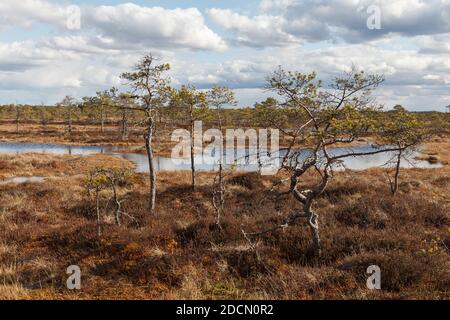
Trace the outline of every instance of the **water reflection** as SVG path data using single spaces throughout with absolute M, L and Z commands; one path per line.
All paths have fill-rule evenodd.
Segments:
M 122 157 L 134 163 L 136 172 L 149 172 L 148 163 L 146 155 L 131 153 L 117 152 L 118 148 L 109 146 L 73 146 L 54 144 L 10 143 L 0 143 L 0 154 L 12 154 L 33 153 L 67 155 L 83 155 L 104 154 L 118 156 Z M 259 154 L 251 150 L 245 149 L 225 149 L 223 155 L 227 163 L 234 163 L 233 159 L 236 160 L 237 165 L 233 165 L 237 170 L 252 171 L 258 171 L 268 157 L 277 155 L 271 155 L 266 151 Z M 358 157 L 346 157 L 342 163 L 342 168 L 354 170 L 364 170 L 369 168 L 382 166 L 392 158 L 395 154 L 387 152 L 378 154 Z M 212 171 L 217 169 L 217 161 L 220 157 L 220 152 L 212 148 L 207 155 L 196 154 L 194 158 L 195 166 L 198 171 Z M 168 157 L 155 157 L 155 164 L 157 171 L 164 171 L 190 170 L 190 160 L 185 158 L 183 162 L 179 159 L 174 160 Z M 432 164 L 426 161 L 418 161 L 414 159 L 418 153 L 413 151 L 407 157 L 407 159 L 402 161 L 402 167 L 407 168 L 415 167 L 424 168 L 437 168 L 443 166 L 440 164 Z M 336 148 L 329 151 L 333 155 L 338 155 L 349 152 L 369 152 L 375 150 L 371 145 L 348 148 Z M 312 151 L 305 149 L 299 153 L 299 158 L 306 158 Z

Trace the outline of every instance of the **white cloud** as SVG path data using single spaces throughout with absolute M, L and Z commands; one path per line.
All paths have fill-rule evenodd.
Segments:
M 86 10 L 84 14 L 89 25 L 97 29 L 103 37 L 112 40 L 114 45 L 121 46 L 150 46 L 155 47 L 201 49 L 206 50 L 222 51 L 226 49 L 225 42 L 218 35 L 208 28 L 200 11 L 196 8 L 182 9 L 167 9 L 159 7 L 144 7 L 129 3 L 113 6 L 104 6 L 96 7 L 91 10 Z
M 167 9 L 160 7 L 151 7 L 141 6 L 131 3 L 126 3 L 113 6 L 88 6 L 80 8 L 81 12 L 81 32 L 88 33 L 97 32 L 96 36 L 87 40 L 91 43 L 79 44 L 85 47 L 91 46 L 90 51 L 96 46 L 103 48 L 125 49 L 132 47 L 177 48 L 220 51 L 227 49 L 224 41 L 206 25 L 202 14 L 197 8 L 179 9 Z M 58 5 L 45 0 L 1 0 L 0 5 L 0 29 L 22 26 L 30 27 L 36 23 L 44 23 L 62 30 L 70 31 L 67 27 L 73 13 L 70 9 L 72 5 Z M 80 38 L 61 37 L 53 40 L 63 45 L 73 45 L 75 40 L 79 42 Z
M 257 47 L 274 46 L 283 46 L 299 42 L 299 39 L 283 30 L 289 24 L 283 16 L 266 15 L 266 14 L 250 17 L 239 14 L 229 9 L 218 9 L 214 8 L 207 11 L 209 17 L 217 24 L 224 29 L 232 32 L 234 37 L 230 41 L 237 44 Z
M 300 1 L 288 0 L 262 0 L 260 4 L 260 10 L 263 14 L 256 14 L 252 16 L 246 16 L 228 9 L 209 9 L 209 15 L 213 21 L 233 35 L 233 40 L 241 44 L 246 44 L 250 46 L 276 46 L 289 45 L 293 42 L 304 41 L 315 42 L 324 40 L 343 41 L 349 43 L 359 43 L 390 36 L 396 34 L 408 37 L 444 33 L 450 32 L 450 0 L 380 0 L 376 1 L 370 0 L 304 0 Z M 372 5 L 379 6 L 381 14 L 381 29 L 370 30 L 367 26 L 367 21 L 371 14 L 366 11 Z
M 104 48 L 108 45 L 103 43 L 103 39 L 99 37 L 91 38 L 79 35 L 70 35 L 66 36 L 57 36 L 47 40 L 42 43 L 43 46 L 56 50 L 64 51 L 68 51 L 75 52 L 81 54 L 97 54 L 106 53 L 108 50 Z
M 100 61 L 106 57 L 111 57 L 112 53 L 98 56 L 96 52 L 91 55 L 82 56 L 71 48 L 66 48 L 66 43 L 62 42 L 63 46 L 54 46 L 55 43 L 60 43 L 57 37 L 54 41 L 32 42 L 33 41 L 16 42 L 9 44 L 0 43 L 0 90 L 19 88 L 22 89 L 26 88 L 32 91 L 43 88 L 62 88 L 73 89 L 91 85 L 98 86 L 109 85 L 113 83 L 114 76 L 119 72 L 112 67 L 107 68 L 100 66 L 104 63 Z
M 249 105 L 252 98 L 257 101 L 266 96 L 258 89 L 264 86 L 265 77 L 280 65 L 287 69 L 304 72 L 317 71 L 319 77 L 327 83 L 333 78 L 354 65 L 367 71 L 385 74 L 387 81 L 377 92 L 380 102 L 390 106 L 397 102 L 416 109 L 439 108 L 448 104 L 448 86 L 450 82 L 450 61 L 447 54 L 419 54 L 413 49 L 390 50 L 367 44 L 354 45 L 350 44 L 316 49 L 309 49 L 298 47 L 291 47 L 260 50 L 256 56 L 252 51 L 238 52 L 230 56 L 209 62 L 197 60 L 195 51 L 179 57 L 173 52 L 161 52 L 161 56 L 174 67 L 171 73 L 173 85 L 191 83 L 203 89 L 215 84 L 227 85 L 239 90 L 244 100 L 241 105 Z M 121 50 L 89 51 L 90 47 L 84 48 L 86 41 L 77 37 L 65 39 L 54 39 L 33 43 L 29 41 L 6 44 L 0 44 L 0 91 L 16 89 L 14 95 L 10 94 L 7 99 L 18 96 L 20 101 L 25 98 L 42 99 L 42 92 L 51 91 L 45 99 L 54 99 L 58 100 L 68 93 L 77 96 L 94 94 L 97 90 L 120 85 L 119 73 L 130 69 L 143 52 Z M 28 95 L 23 93 L 26 88 Z
M 0 3 L 0 29 L 9 28 L 19 25 L 28 27 L 37 22 L 45 23 L 57 26 L 58 27 L 66 27 L 67 21 L 71 14 L 70 9 L 69 11 L 70 6 L 61 6 L 53 4 L 45 0 L 2 0 Z
M 176 77 L 182 82 L 191 82 L 201 87 L 208 87 L 215 84 L 228 85 L 248 93 L 245 97 L 243 105 L 248 105 L 252 94 L 255 102 L 267 96 L 260 93 L 265 84 L 265 77 L 280 65 L 289 70 L 296 70 L 304 73 L 313 71 L 317 72 L 319 78 L 324 80 L 327 85 L 333 78 L 351 69 L 353 65 L 368 72 L 384 74 L 388 80 L 376 91 L 379 102 L 391 107 L 396 103 L 400 103 L 414 110 L 438 109 L 443 110 L 444 106 L 450 104 L 448 91 L 450 68 L 450 60 L 447 55 L 433 55 L 427 56 L 419 55 L 413 50 L 389 50 L 366 44 L 355 45 L 351 44 L 311 50 L 297 47 L 266 49 L 262 51 L 257 55 L 240 55 L 218 63 L 201 64 L 197 63 L 187 63 L 177 62 L 180 66 L 176 73 Z M 426 99 L 427 94 L 432 98 Z
M 296 1 L 297 0 L 262 0 L 260 3 L 259 8 L 261 12 L 265 12 L 265 13 L 279 10 L 283 11 L 287 9 L 288 7 L 293 5 Z
M 377 1 L 382 5 L 382 30 L 373 32 L 366 28 L 366 13 L 363 6 L 373 2 L 368 0 L 263 0 L 252 15 L 245 15 L 231 9 L 211 9 L 206 12 L 213 22 L 227 32 L 223 35 L 211 30 L 199 9 L 169 9 L 130 4 L 82 7 L 82 31 L 71 32 L 65 28 L 66 17 L 65 6 L 42 0 L 27 0 L 19 1 L 1 0 L 0 5 L 0 32 L 9 26 L 31 26 L 35 23 L 45 23 L 54 27 L 50 34 L 37 36 L 30 33 L 29 41 L 0 42 L 0 103 L 18 102 L 52 103 L 69 94 L 79 97 L 113 86 L 120 86 L 120 73 L 129 70 L 142 55 L 150 51 L 171 64 L 173 68 L 170 73 L 173 85 L 191 83 L 202 89 L 218 83 L 236 88 L 243 101 L 240 105 L 250 105 L 268 95 L 261 91 L 266 76 L 280 65 L 287 69 L 305 72 L 317 71 L 319 77 L 327 81 L 353 65 L 369 71 L 385 74 L 388 80 L 377 92 L 380 101 L 389 106 L 399 103 L 417 110 L 439 108 L 450 104 L 448 90 L 450 83 L 450 32 L 448 20 L 450 0 Z M 228 38 L 229 47 L 222 38 Z M 342 39 L 336 42 L 324 41 L 328 40 Z
M 27 69 L 46 65 L 56 60 L 76 59 L 78 57 L 72 53 L 45 47 L 47 46 L 38 45 L 32 41 L 22 41 L 24 42 L 0 43 L 0 72 L 18 72 Z
M 416 41 L 420 48 L 420 53 L 431 54 L 438 54 L 445 53 L 450 54 L 450 33 L 445 33 L 447 34 L 443 34 L 431 36 L 424 36 L 418 37 L 417 41 Z

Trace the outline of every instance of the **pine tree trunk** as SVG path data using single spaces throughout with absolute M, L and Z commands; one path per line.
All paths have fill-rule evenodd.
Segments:
M 314 213 L 312 213 L 310 220 L 309 226 L 310 226 L 311 233 L 313 244 L 313 249 L 314 255 L 317 259 L 321 257 L 321 244 L 319 230 L 318 216 Z
M 104 133 L 104 112 L 102 109 L 101 114 L 101 132 Z
M 147 129 L 144 136 L 148 159 L 149 165 L 149 171 L 150 173 L 149 177 L 150 181 L 150 192 L 149 203 L 150 213 L 153 214 L 155 213 L 156 199 L 156 175 L 154 163 L 153 149 L 152 145 L 153 127 L 154 125 L 152 116 L 149 116 L 147 125 Z
M 194 126 L 194 122 L 192 119 L 192 115 L 191 118 L 191 128 L 190 132 L 191 136 L 191 151 L 190 149 L 191 162 L 192 182 L 192 189 L 194 192 L 196 187 L 195 168 L 195 149 L 194 132 L 195 128 Z
M 68 130 L 70 134 L 72 131 L 72 112 L 69 106 L 69 110 L 68 125 Z
M 115 216 L 116 223 L 119 227 L 121 225 L 120 218 L 121 208 L 121 204 L 118 198 L 117 190 L 115 185 L 113 181 L 112 188 L 113 188 L 114 200 L 116 205 L 116 209 Z
M 19 133 L 19 127 L 20 117 L 20 113 L 18 107 L 16 107 L 16 133 Z
M 99 238 L 101 235 L 101 217 L 100 212 L 99 195 L 99 190 L 96 190 L 96 205 L 97 223 L 97 234 Z
M 397 158 L 395 171 L 394 180 L 392 184 L 391 185 L 391 189 L 392 195 L 395 195 L 397 193 L 398 189 L 398 185 L 400 170 L 401 161 L 402 153 L 402 152 L 401 149 L 398 153 Z
M 123 111 L 122 116 L 122 140 L 128 140 L 128 118 L 126 112 L 127 111 Z

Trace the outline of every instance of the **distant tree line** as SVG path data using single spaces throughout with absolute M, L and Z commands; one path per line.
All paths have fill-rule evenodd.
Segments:
M 33 124 L 40 125 L 43 129 L 52 124 L 66 124 L 70 132 L 70 122 L 74 126 L 84 126 L 97 125 L 102 132 L 108 131 L 107 127 L 117 127 L 126 137 L 129 129 L 140 127 L 144 119 L 143 115 L 135 110 L 124 108 L 124 106 L 133 106 L 137 101 L 130 93 L 119 93 L 113 100 L 105 99 L 104 95 L 109 90 L 99 93 L 93 97 L 84 97 L 78 101 L 69 96 L 55 105 L 38 105 L 12 104 L 0 105 L 0 122 L 7 122 L 15 124 L 18 132 L 22 124 Z M 223 128 L 231 127 L 236 128 L 264 127 L 268 124 L 264 119 L 269 111 L 272 119 L 285 118 L 285 128 L 295 128 L 296 117 L 289 108 L 274 110 L 279 101 L 273 98 L 269 98 L 261 102 L 256 103 L 251 107 L 243 107 L 237 108 L 233 105 L 227 105 L 221 109 L 221 123 Z M 189 126 L 186 121 L 187 109 L 173 101 L 165 106 L 156 108 L 158 111 L 155 120 L 156 124 L 162 128 L 185 127 Z M 428 111 L 420 112 L 410 112 L 435 133 L 450 132 L 450 105 L 447 112 Z M 209 104 L 207 108 L 195 111 L 197 118 L 201 119 L 206 127 L 217 126 L 217 115 L 216 108 Z M 395 111 L 395 109 L 385 111 L 373 111 L 371 115 L 374 119 L 382 117 Z

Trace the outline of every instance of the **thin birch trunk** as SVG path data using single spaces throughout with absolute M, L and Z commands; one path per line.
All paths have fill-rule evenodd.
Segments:
M 100 212 L 99 195 L 99 191 L 100 190 L 96 189 L 96 205 L 97 223 L 97 234 L 99 238 L 101 235 L 101 217 Z

